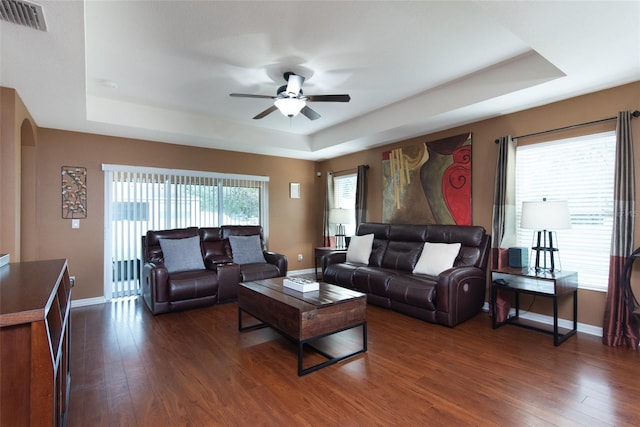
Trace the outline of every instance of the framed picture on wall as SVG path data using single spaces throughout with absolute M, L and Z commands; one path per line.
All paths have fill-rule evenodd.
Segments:
M 62 207 L 62 219 L 82 219 L 87 218 L 87 173 L 86 168 L 73 166 L 62 166 L 61 171 L 61 185 Z
M 471 159 L 472 134 L 468 132 L 463 134 L 433 141 L 428 141 L 384 152 L 382 161 L 383 177 L 383 222 L 389 223 L 444 224 L 472 225 Z
M 300 198 L 300 183 L 290 183 L 290 198 L 296 198 L 294 199 Z

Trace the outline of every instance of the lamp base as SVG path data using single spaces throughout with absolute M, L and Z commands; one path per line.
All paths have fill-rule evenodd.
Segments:
M 342 250 L 346 249 L 346 238 L 345 229 L 344 225 L 340 224 L 337 227 L 337 231 L 335 236 L 336 238 L 336 249 Z
M 558 253 L 557 258 L 559 264 L 559 252 L 557 247 L 554 247 L 554 237 L 555 232 L 546 230 L 538 231 L 534 236 L 535 242 L 532 247 L 532 253 L 535 253 L 535 271 L 547 271 L 552 272 L 561 270 L 557 267 L 556 269 L 554 253 Z M 548 259 L 550 263 L 546 263 Z

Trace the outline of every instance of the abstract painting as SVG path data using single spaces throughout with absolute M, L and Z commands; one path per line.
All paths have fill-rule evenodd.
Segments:
M 445 224 L 472 225 L 471 180 L 471 157 L 472 134 L 466 133 L 460 135 L 383 152 L 382 166 L 383 172 L 383 222 L 388 223 L 419 224 Z

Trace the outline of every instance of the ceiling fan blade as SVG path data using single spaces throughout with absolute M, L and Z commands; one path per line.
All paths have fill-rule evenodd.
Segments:
M 271 96 L 261 95 L 249 94 L 231 93 L 230 96 L 233 97 L 255 98 L 266 99 L 273 99 L 276 97 Z
M 254 117 L 253 118 L 254 120 L 261 119 L 271 113 L 277 110 L 277 107 L 274 105 L 271 106 Z
M 305 78 L 301 76 L 293 74 L 289 74 L 288 78 L 288 82 L 286 92 L 292 96 L 298 96 L 301 90 L 303 82 L 304 82 Z
M 321 118 L 320 114 L 315 111 L 306 105 L 300 112 L 300 113 L 304 115 L 311 120 L 315 120 Z
M 351 98 L 349 94 L 337 94 L 335 95 L 307 95 L 307 99 L 312 102 L 349 102 Z

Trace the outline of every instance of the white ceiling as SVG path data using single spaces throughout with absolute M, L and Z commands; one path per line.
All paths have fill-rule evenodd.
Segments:
M 155 140 L 164 142 L 316 160 L 321 160 L 623 84 L 640 80 L 640 1 L 537 2 L 521 1 L 406 1 L 51 1 L 36 0 L 43 8 L 48 29 L 47 33 L 0 21 L 0 85 L 16 89 L 39 126 L 76 131 Z M 310 103 L 322 117 L 314 122 L 301 115 L 290 119 L 276 111 L 260 121 L 251 118 L 271 105 L 271 99 L 231 98 L 231 92 L 275 95 L 286 70 L 305 76 L 304 93 L 308 95 L 349 93 L 351 103 Z M 106 82 L 116 82 L 117 88 L 107 87 Z

